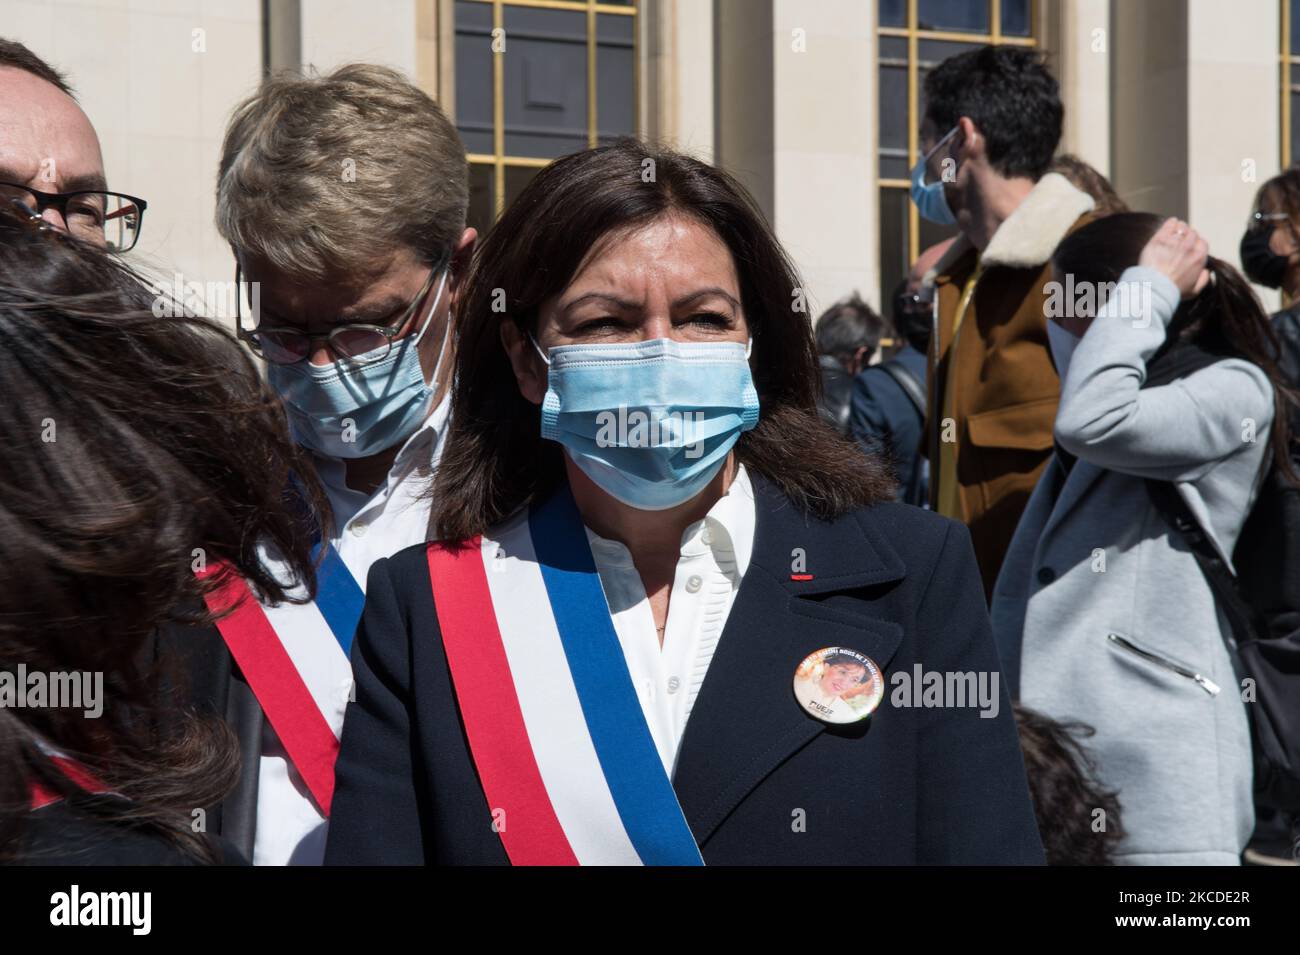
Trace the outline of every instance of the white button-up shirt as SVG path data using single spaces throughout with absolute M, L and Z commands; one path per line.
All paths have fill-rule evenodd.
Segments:
M 371 564 L 404 548 L 428 540 L 431 507 L 426 495 L 433 469 L 441 455 L 450 408 L 449 394 L 399 450 L 385 482 L 370 496 L 347 487 L 345 461 L 315 457 L 316 469 L 333 511 L 334 525 L 331 542 L 363 591 Z M 253 864 L 261 865 L 320 864 L 323 860 L 327 823 L 317 810 L 306 787 L 268 720 L 263 726 Z M 328 675 L 340 688 L 340 706 L 345 705 L 352 683 L 351 665 L 336 655 L 322 655 L 322 664 L 339 670 Z
M 671 591 L 664 638 L 661 649 L 650 603 L 629 551 L 622 543 L 601 538 L 588 528 L 587 535 L 623 653 L 648 726 L 667 774 L 672 777 L 683 732 L 752 554 L 756 520 L 754 491 L 742 464 L 728 491 L 701 520 L 690 525 L 683 534 L 680 554 Z

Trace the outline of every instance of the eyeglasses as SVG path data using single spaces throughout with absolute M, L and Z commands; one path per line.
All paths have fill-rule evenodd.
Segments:
M 439 266 L 433 268 L 423 287 L 395 324 L 385 326 L 366 323 L 340 323 L 325 333 L 313 334 L 295 326 L 264 327 L 259 324 L 252 329 L 243 329 L 242 321 L 241 270 L 236 268 L 236 335 L 248 345 L 258 357 L 272 364 L 287 365 L 300 363 L 310 356 L 314 342 L 324 341 L 337 358 L 353 361 L 365 354 L 367 363 L 381 360 L 389 354 L 393 342 L 410 321 L 443 269 Z
M 1290 218 L 1286 213 L 1280 212 L 1266 213 L 1257 211 L 1252 214 L 1248 223 L 1248 229 L 1254 229 L 1264 227 L 1271 224 L 1284 221 L 1289 222 Z
M 0 182 L 0 201 L 19 204 L 39 218 L 50 207 L 58 211 L 70 234 L 80 239 L 104 246 L 111 252 L 123 253 L 133 248 L 138 240 L 147 203 L 143 199 L 115 192 L 82 190 L 64 193 L 43 192 L 17 183 Z

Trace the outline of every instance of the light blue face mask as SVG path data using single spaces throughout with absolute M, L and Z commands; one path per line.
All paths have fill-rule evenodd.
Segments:
M 280 395 L 286 407 L 295 438 L 299 443 L 325 457 L 350 459 L 363 458 L 396 445 L 414 433 L 428 416 L 441 372 L 450 331 L 450 318 L 431 382 L 426 383 L 417 348 L 435 313 L 448 276 L 444 267 L 437 292 L 418 333 L 394 343 L 385 357 L 375 360 L 378 350 L 318 367 L 305 360 L 293 365 L 269 365 L 268 381 Z
M 911 172 L 911 198 L 922 218 L 939 225 L 953 225 L 957 220 L 947 202 L 942 179 L 933 183 L 926 183 L 927 164 L 931 156 L 960 129 L 956 126 L 935 144 L 933 148 L 918 160 Z
M 563 444 L 570 459 L 601 488 L 622 503 L 647 511 L 675 507 L 698 495 L 721 468 L 741 433 L 757 426 L 760 405 L 747 360 L 753 343 L 683 342 L 659 339 L 625 344 L 579 344 L 553 347 L 548 356 L 532 341 L 548 367 L 548 388 L 541 410 L 542 437 Z

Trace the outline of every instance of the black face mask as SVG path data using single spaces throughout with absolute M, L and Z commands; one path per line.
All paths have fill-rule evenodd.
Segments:
M 1273 229 L 1270 225 L 1249 228 L 1242 237 L 1239 249 L 1240 257 L 1245 274 L 1253 282 L 1275 290 L 1281 286 L 1290 263 L 1288 257 L 1274 253 L 1268 245 Z
M 928 350 L 929 341 L 932 333 L 933 313 L 932 307 L 911 300 L 906 294 L 895 297 L 893 315 L 895 326 L 900 335 L 915 349 L 924 353 Z

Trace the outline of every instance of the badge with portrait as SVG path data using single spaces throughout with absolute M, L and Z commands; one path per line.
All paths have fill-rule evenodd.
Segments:
M 853 723 L 866 718 L 876 709 L 884 695 L 884 680 L 878 665 L 864 654 L 846 647 L 829 647 L 817 651 L 805 658 L 796 669 L 793 682 L 794 695 L 804 711 L 824 722 L 835 724 Z

